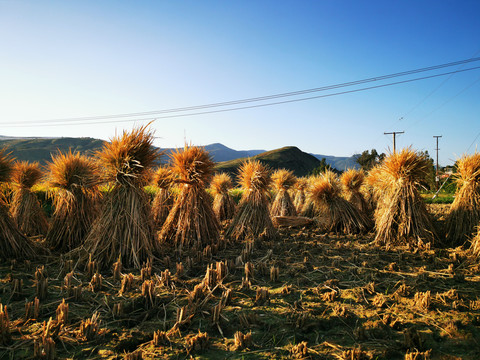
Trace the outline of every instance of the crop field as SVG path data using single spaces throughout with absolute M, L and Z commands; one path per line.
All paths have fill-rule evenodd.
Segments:
M 428 158 L 408 148 L 388 156 L 368 172 L 350 169 L 339 175 L 329 170 L 311 177 L 297 178 L 290 169 L 272 170 L 256 159 L 244 160 L 239 167 L 235 185 L 231 175 L 214 172 L 214 162 L 202 147 L 189 146 L 172 153 L 170 165 L 157 167 L 158 151 L 152 147 L 153 134 L 145 126 L 115 137 L 91 158 L 74 152 L 57 152 L 43 170 L 38 163 L 14 162 L 5 150 L 0 150 L 0 288 L 0 359 L 262 359 L 329 359 L 352 360 L 396 359 L 415 360 L 480 358 L 480 234 L 477 229 L 480 222 L 480 153 L 459 159 L 455 198 L 428 205 L 419 191 L 428 172 Z
M 32 261 L 4 263 L 1 269 L 1 301 L 4 306 L 0 319 L 1 359 L 49 358 L 46 354 L 56 354 L 56 358 L 89 359 L 174 359 L 197 358 L 211 359 L 298 358 L 325 359 L 474 359 L 480 358 L 480 287 L 479 264 L 459 249 L 439 249 L 424 251 L 402 248 L 387 251 L 371 245 L 371 236 L 344 236 L 321 232 L 312 226 L 299 229 L 281 228 L 278 240 L 258 241 L 242 245 L 230 243 L 213 256 L 209 248 L 179 264 L 165 252 L 165 257 L 144 265 L 141 271 L 119 269 L 118 262 L 112 271 L 97 271 L 98 265 L 91 261 L 84 267 L 77 266 L 75 259 L 51 257 L 41 262 Z

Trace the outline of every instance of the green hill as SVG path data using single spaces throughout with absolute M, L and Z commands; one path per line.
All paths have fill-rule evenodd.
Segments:
M 320 161 L 313 156 L 302 151 L 296 147 L 290 146 L 274 150 L 265 152 L 252 157 L 250 159 L 255 159 L 275 170 L 283 168 L 293 171 L 296 176 L 304 176 L 309 174 L 312 170 L 320 165 Z M 236 176 L 238 168 L 246 158 L 240 158 L 238 159 L 217 163 L 215 170 L 221 172 L 225 172 L 230 174 Z
M 101 148 L 104 142 L 103 140 L 88 138 L 24 138 L 12 139 L 4 138 L 0 140 L 0 148 L 6 147 L 8 151 L 12 153 L 12 156 L 19 160 L 37 161 L 42 165 L 51 160 L 51 154 L 56 152 L 59 150 L 65 152 L 70 149 L 88 155 Z

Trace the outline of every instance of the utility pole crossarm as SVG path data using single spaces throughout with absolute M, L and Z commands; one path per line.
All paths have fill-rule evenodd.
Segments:
M 396 151 L 396 135 L 399 134 L 404 134 L 404 131 L 399 131 L 397 132 L 384 132 L 384 135 L 393 135 L 393 153 L 397 152 Z

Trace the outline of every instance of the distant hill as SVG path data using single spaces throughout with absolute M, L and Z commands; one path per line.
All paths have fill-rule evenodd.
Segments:
M 209 144 L 203 147 L 209 152 L 212 158 L 216 162 L 220 162 L 234 160 L 239 158 L 250 157 L 257 155 L 266 151 L 267 150 L 235 150 L 228 147 L 220 143 Z M 164 154 L 164 162 L 168 161 L 168 156 L 172 151 L 177 150 L 172 148 L 164 148 L 166 149 L 161 149 Z
M 261 159 L 267 164 L 275 168 L 283 167 L 290 168 L 299 174 L 309 173 L 312 167 L 318 166 L 318 162 L 313 161 L 325 158 L 327 163 L 337 169 L 342 171 L 348 168 L 358 167 L 354 156 L 350 157 L 338 157 L 326 155 L 312 154 L 308 154 L 295 147 L 286 147 L 279 149 L 270 151 L 260 150 L 234 150 L 220 143 L 215 143 L 204 146 L 210 154 L 215 162 L 222 163 L 220 166 L 231 166 L 222 162 L 228 162 L 237 160 L 241 162 L 243 158 L 262 155 Z M 51 154 L 59 150 L 64 152 L 69 150 L 78 151 L 83 154 L 91 154 L 102 147 L 105 141 L 93 138 L 74 138 L 70 137 L 56 138 L 31 138 L 9 137 L 0 135 L 0 148 L 6 146 L 8 147 L 14 157 L 19 160 L 37 161 L 43 164 L 51 160 Z M 162 162 L 168 162 L 168 156 L 174 149 L 170 148 L 160 149 L 164 154 L 162 157 Z M 296 157 L 299 157 L 300 163 L 296 164 Z M 278 162 L 282 164 L 277 166 Z
M 315 157 L 298 149 L 297 147 L 289 146 L 255 155 L 252 158 L 257 160 L 273 169 L 285 168 L 293 171 L 296 176 L 304 176 L 310 174 L 312 170 L 320 165 L 320 161 Z M 217 171 L 225 172 L 236 176 L 238 168 L 245 159 L 246 158 L 241 158 L 233 160 L 218 163 L 216 166 Z
M 358 155 L 354 155 L 350 157 L 339 157 L 326 155 L 312 154 L 310 154 L 320 160 L 324 157 L 326 159 L 326 163 L 340 171 L 344 171 L 347 169 L 353 168 L 356 169 L 360 169 L 360 165 L 356 162 L 356 156 Z
M 56 152 L 59 150 L 65 152 L 70 149 L 88 155 L 101 148 L 104 142 L 103 140 L 91 138 L 14 138 L 0 137 L 0 148 L 5 147 L 12 153 L 12 156 L 19 160 L 37 161 L 42 165 L 51 160 L 51 154 Z

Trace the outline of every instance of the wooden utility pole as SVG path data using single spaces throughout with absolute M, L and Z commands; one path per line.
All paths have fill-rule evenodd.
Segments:
M 432 137 L 436 138 L 436 175 L 435 179 L 436 183 L 436 189 L 438 192 L 439 186 L 439 166 L 438 159 L 439 145 L 439 138 L 443 137 L 441 136 L 434 136 Z
M 391 135 L 389 134 L 393 135 L 393 153 L 397 152 L 396 151 L 396 135 L 398 134 L 402 134 L 405 132 L 403 131 L 399 132 L 384 132 L 384 135 Z

